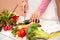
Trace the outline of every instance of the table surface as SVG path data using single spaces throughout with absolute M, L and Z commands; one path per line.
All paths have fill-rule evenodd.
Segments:
M 0 40 L 15 40 L 15 39 L 5 35 L 0 33 Z M 60 40 L 60 35 L 53 38 L 47 40 Z
M 57 31 L 60 30 L 60 24 L 56 23 L 53 21 L 51 23 L 50 21 L 45 21 L 45 23 L 42 22 L 41 25 L 43 26 L 41 28 L 43 29 L 49 33 L 55 32 Z M 6 39 L 6 40 L 15 40 L 16 38 L 12 36 L 11 31 L 4 31 L 3 29 L 2 32 L 0 32 L 0 40 L 5 40 Z M 60 40 L 60 35 L 53 38 L 47 40 Z M 49 22 L 50 22 L 50 23 Z M 49 24 L 48 23 L 49 23 Z

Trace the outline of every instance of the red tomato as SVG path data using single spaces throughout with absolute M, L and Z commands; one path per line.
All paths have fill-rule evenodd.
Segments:
M 20 17 L 18 16 L 16 16 L 16 15 L 12 17 L 14 21 L 18 21 L 16 20 Z
M 17 31 L 21 30 L 17 28 Z
M 22 31 L 23 29 L 26 33 L 26 28 L 22 28 Z
M 24 37 L 26 34 L 25 30 L 21 29 L 19 34 L 17 35 L 20 37 Z
M 20 31 L 17 31 L 16 34 L 20 34 Z
M 26 31 L 26 28 L 22 28 L 22 29 L 17 28 L 17 31 L 24 30 Z

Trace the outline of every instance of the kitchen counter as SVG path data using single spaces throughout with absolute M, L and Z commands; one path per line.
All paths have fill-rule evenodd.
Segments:
M 40 24 L 42 25 L 41 29 L 42 29 L 50 34 L 54 32 L 56 32 L 60 30 L 60 24 L 59 23 L 55 21 L 45 20 L 41 19 L 40 22 L 41 20 Z M 9 40 L 15 40 L 17 38 L 13 37 L 13 34 L 12 36 L 11 31 L 3 31 L 3 29 L 1 33 L 0 31 L 0 39 L 2 40 L 6 40 L 4 39 Z M 60 35 L 57 36 L 53 38 L 47 39 L 50 40 L 60 40 Z
M 6 35 L 0 33 L 0 40 L 16 40 L 16 39 Z M 60 40 L 60 35 L 58 36 L 57 36 L 53 38 L 47 39 L 50 40 Z

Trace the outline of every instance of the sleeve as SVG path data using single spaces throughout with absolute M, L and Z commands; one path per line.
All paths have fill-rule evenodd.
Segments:
M 39 5 L 38 9 L 40 12 L 44 12 L 51 0 L 42 0 L 41 4 Z

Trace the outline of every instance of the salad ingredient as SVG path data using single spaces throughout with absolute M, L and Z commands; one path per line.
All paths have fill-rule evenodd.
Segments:
M 5 24 L 1 25 L 3 26 L 4 31 L 11 30 L 13 27 L 13 25 L 8 25 L 8 26 Z
M 20 34 L 20 31 L 18 31 L 17 30 L 16 35 Z
M 29 24 L 31 25 L 27 28 L 26 35 L 29 39 L 30 40 L 35 40 L 35 30 L 39 29 L 38 28 L 38 24 L 36 23 L 31 23 L 33 24 Z
M 22 21 L 22 23 L 21 21 L 17 24 L 22 25 L 26 24 Z
M 5 24 L 1 25 L 4 27 L 7 25 Z
M 25 24 L 29 24 L 30 23 L 29 20 L 25 20 L 25 22 L 24 20 Z
M 11 33 L 14 35 L 12 36 L 16 36 L 17 28 L 19 27 L 15 26 L 16 27 L 12 28 Z
M 14 14 L 14 12 L 10 12 L 7 10 L 3 10 L 2 14 L 0 14 L 0 25 L 1 23 L 3 27 L 7 26 L 11 24 L 15 25 L 13 26 L 17 25 L 16 22 L 11 18 L 15 15 L 14 19 L 15 17 L 15 20 L 19 17 Z
M 29 20 L 24 20 L 26 21 L 20 21 L 19 24 L 22 25 L 29 24 L 30 23 Z
M 31 23 L 33 24 L 29 24 L 31 25 L 27 28 L 26 35 L 27 36 L 29 40 L 35 40 L 37 38 L 48 38 L 48 33 L 42 30 L 43 29 L 38 29 L 38 24 L 36 23 Z
M 20 29 L 18 29 L 18 31 L 16 33 L 18 36 L 23 38 L 26 34 L 26 29 L 24 28 Z
M 3 27 L 4 31 L 7 31 L 8 30 L 8 26 L 4 26 L 6 27 Z
M 25 30 L 20 30 L 20 33 L 17 35 L 20 37 L 24 37 L 26 33 Z
M 48 33 L 40 29 L 41 30 L 36 30 L 36 34 L 35 34 L 37 38 L 46 38 L 44 39 L 48 38 Z
M 16 22 L 19 17 L 20 16 L 16 16 L 16 15 L 12 17 L 15 22 Z
M 2 31 L 2 27 L 0 25 L 0 33 Z
M 9 25 L 8 28 L 8 30 L 11 30 L 13 27 L 13 25 Z

